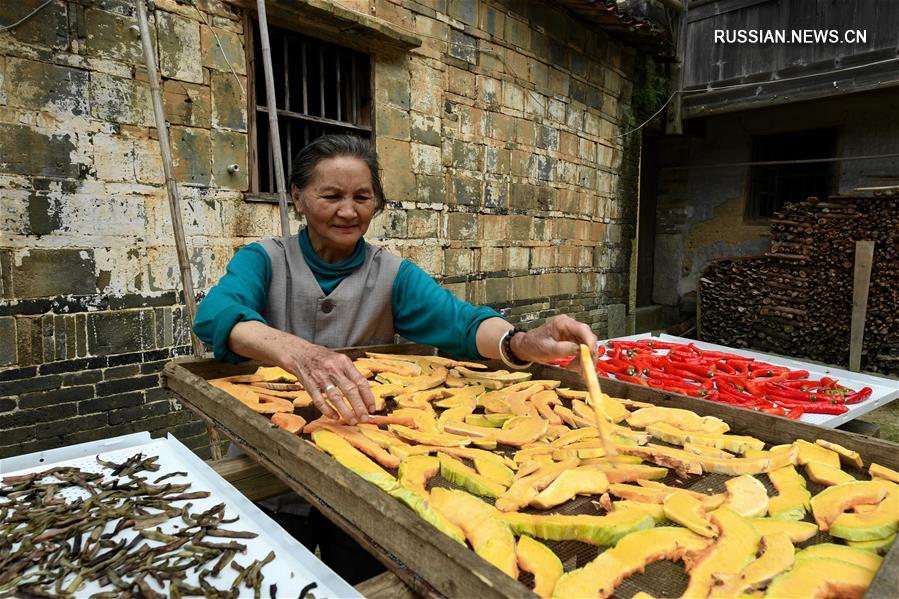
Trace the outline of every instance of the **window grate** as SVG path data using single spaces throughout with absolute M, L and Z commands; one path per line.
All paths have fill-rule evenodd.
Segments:
M 295 154 L 312 141 L 323 134 L 352 133 L 367 138 L 371 138 L 371 63 L 368 55 L 284 29 L 269 26 L 275 94 L 275 100 L 286 179 Z M 248 24 L 248 37 L 252 38 L 253 55 L 251 62 L 253 81 L 249 100 L 252 113 L 250 122 L 251 156 L 251 193 L 264 199 L 276 197 L 274 166 L 270 136 L 262 51 L 258 33 L 258 22 L 251 20 Z
M 747 207 L 747 220 L 764 220 L 770 218 L 788 202 L 802 201 L 810 197 L 826 198 L 830 194 L 833 174 L 831 162 L 821 163 L 752 165 L 750 172 L 749 201 Z M 833 129 L 813 130 L 766 136 L 754 137 L 752 145 L 752 162 L 771 162 L 829 158 L 833 156 L 836 134 Z

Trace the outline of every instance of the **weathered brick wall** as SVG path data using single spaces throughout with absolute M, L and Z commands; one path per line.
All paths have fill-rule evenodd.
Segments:
M 375 56 L 375 134 L 390 208 L 373 224 L 369 238 L 417 262 L 462 298 L 499 308 L 512 319 L 534 325 L 561 311 L 591 323 L 600 334 L 616 329 L 624 314 L 636 184 L 634 139 L 626 149 L 617 136 L 628 116 L 634 52 L 548 3 L 423 1 L 349 3 L 421 36 L 423 45 L 405 55 Z M 205 444 L 201 425 L 167 399 L 158 387 L 155 373 L 168 357 L 188 352 L 187 324 L 177 297 L 178 272 L 143 61 L 130 0 L 57 0 L 0 40 L 0 457 L 137 430 L 172 430 L 196 449 Z M 213 285 L 238 246 L 279 233 L 275 206 L 246 202 L 248 141 L 243 23 L 239 10 L 214 0 L 193 5 L 159 0 L 152 24 L 158 50 L 195 283 L 201 292 Z M 0 4 L 0 24 L 13 22 L 40 4 L 37 0 Z M 238 83 L 218 49 L 210 26 L 214 28 L 237 72 Z M 226 169 L 232 163 L 242 166 L 236 175 Z

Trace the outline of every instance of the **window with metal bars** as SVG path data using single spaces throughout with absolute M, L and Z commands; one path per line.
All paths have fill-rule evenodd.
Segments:
M 288 183 L 292 159 L 303 147 L 321 135 L 336 133 L 351 133 L 366 138 L 371 138 L 371 58 L 366 54 L 270 25 L 269 33 L 281 148 L 286 179 Z M 257 21 L 248 22 L 247 35 L 252 38 L 253 53 L 249 58 L 252 83 L 249 90 L 250 192 L 248 200 L 278 201 L 268 119 L 265 78 Z
M 817 129 L 797 132 L 755 137 L 752 143 L 752 162 L 770 163 L 752 165 L 750 173 L 749 200 L 747 204 L 746 217 L 748 221 L 765 221 L 788 202 L 802 201 L 810 197 L 826 198 L 830 193 L 833 177 L 832 162 L 802 162 L 810 160 L 829 158 L 834 155 L 836 132 L 832 129 Z

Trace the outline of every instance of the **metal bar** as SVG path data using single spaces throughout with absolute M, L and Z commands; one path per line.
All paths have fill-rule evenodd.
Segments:
M 285 120 L 286 129 L 286 133 L 287 155 L 288 164 L 292 163 L 293 154 L 292 151 L 291 126 L 292 124 L 290 120 Z
M 356 56 L 351 56 L 351 94 L 352 116 L 352 122 L 356 125 L 358 122 L 358 93 L 356 69 L 357 60 Z
M 290 228 L 288 214 L 288 204 L 285 177 L 278 125 L 278 117 L 275 98 L 275 89 L 272 70 L 271 51 L 267 22 L 265 0 L 257 0 L 257 9 L 265 79 L 270 132 L 270 143 L 274 165 L 276 188 L 279 199 L 279 207 L 281 230 L 282 236 L 286 237 L 290 235 Z
M 320 109 L 320 116 L 324 118 L 327 116 L 325 108 L 325 98 L 324 75 L 324 66 L 323 47 L 319 46 L 318 50 L 319 64 Z
M 288 53 L 289 38 L 285 36 L 282 38 L 283 46 L 282 56 L 283 56 L 282 74 L 284 85 L 284 108 L 290 110 L 291 106 L 290 101 L 289 52 Z
M 341 51 L 337 49 L 336 62 L 336 95 L 337 112 L 336 117 L 338 121 L 342 120 L 342 106 L 341 73 Z
M 159 77 L 155 53 L 148 25 L 147 7 L 144 0 L 136 0 L 136 8 L 139 32 L 146 66 L 163 166 L 170 212 L 185 304 L 189 323 L 194 322 L 197 306 L 181 214 L 181 201 L 174 173 L 173 158 L 159 82 Z M 207 425 L 207 435 L 213 459 L 222 459 L 221 441 L 218 433 L 211 425 Z M 202 343 L 190 327 L 189 332 L 192 348 L 195 358 L 202 359 L 205 350 Z
M 303 40 L 301 44 L 302 74 L 302 87 L 303 109 L 304 114 L 309 114 L 307 83 L 308 76 L 307 71 L 307 54 L 306 49 L 307 45 L 306 40 Z
M 326 125 L 332 125 L 352 129 L 356 129 L 366 131 L 371 131 L 371 127 L 363 125 L 357 125 L 347 122 L 313 116 L 286 110 L 282 109 L 277 109 L 278 116 L 285 116 L 301 120 L 314 122 Z M 257 106 L 258 112 L 268 113 L 267 107 L 261 106 Z

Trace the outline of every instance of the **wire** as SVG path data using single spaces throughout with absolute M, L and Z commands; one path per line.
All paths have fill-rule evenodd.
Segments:
M 47 0 L 31 12 L 19 20 L 9 25 L 4 26 L 0 26 L 0 32 L 4 32 L 12 29 L 23 23 L 43 9 L 45 7 L 53 2 L 55 0 Z
M 863 160 L 873 160 L 899 157 L 899 153 L 854 156 L 823 158 L 770 161 L 764 161 L 725 163 L 702 164 L 686 166 L 679 166 L 661 167 L 661 170 L 684 170 L 700 168 L 714 168 L 752 166 L 768 166 L 798 164 L 806 164 L 836 162 Z
M 218 36 L 215 30 L 208 21 L 204 13 L 200 11 L 196 4 L 193 5 L 195 9 L 214 36 L 218 47 L 223 57 L 242 92 L 243 96 L 246 96 L 246 91 L 240 79 L 228 57 Z
M 674 91 L 669 97 L 666 101 L 656 112 L 640 125 L 626 132 L 616 135 L 617 138 L 622 138 L 627 136 L 641 129 L 648 124 L 660 114 L 668 105 L 672 100 L 681 91 Z

